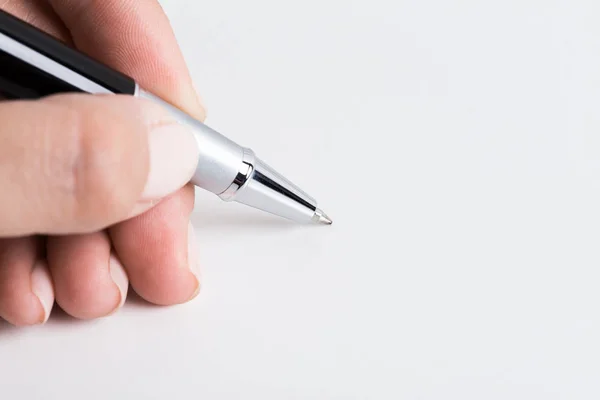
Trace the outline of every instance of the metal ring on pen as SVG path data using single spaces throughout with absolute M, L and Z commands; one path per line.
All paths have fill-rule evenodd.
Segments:
M 240 169 L 236 177 L 232 183 L 224 192 L 219 195 L 220 198 L 225 201 L 229 201 L 233 200 L 238 191 L 250 180 L 252 175 L 254 171 L 255 157 L 254 153 L 248 149 L 244 149 L 243 155 L 242 162 Z

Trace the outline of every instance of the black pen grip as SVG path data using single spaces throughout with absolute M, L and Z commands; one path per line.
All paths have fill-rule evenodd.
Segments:
M 136 90 L 136 84 L 133 79 L 72 48 L 48 34 L 8 13 L 0 9 L 0 90 L 7 98 L 32 98 L 66 92 L 94 92 L 87 89 L 96 87 L 115 94 L 125 94 L 134 95 Z M 78 79 L 77 83 L 64 77 L 64 70 L 72 71 Z M 15 46 L 20 47 L 26 55 L 16 56 L 12 50 Z M 51 60 L 52 67 L 46 68 L 39 59 Z M 87 86 L 79 82 L 83 79 L 89 82 Z M 63 74 L 55 73 L 57 67 Z

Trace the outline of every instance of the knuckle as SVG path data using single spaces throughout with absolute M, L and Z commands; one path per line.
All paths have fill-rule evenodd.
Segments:
M 59 285 L 56 296 L 56 300 L 60 307 L 75 318 L 86 319 L 94 318 L 105 315 L 115 305 L 110 296 L 105 295 L 113 288 L 104 286 L 81 285 L 81 280 L 67 279 Z M 107 296 L 110 303 L 107 305 Z
M 85 112 L 67 111 L 63 125 L 68 131 L 65 135 L 66 140 L 51 152 L 54 182 L 61 188 L 60 192 L 66 195 L 67 201 L 63 203 L 69 208 L 60 214 L 65 213 L 86 226 L 97 227 L 106 225 L 127 214 L 135 201 L 129 190 L 123 184 L 128 173 L 126 166 L 126 155 L 119 141 L 119 137 L 127 134 L 121 124 L 108 120 L 102 112 L 91 109 Z

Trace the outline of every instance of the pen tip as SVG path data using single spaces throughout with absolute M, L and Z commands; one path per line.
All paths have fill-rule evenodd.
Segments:
M 333 223 L 332 219 L 325 213 L 320 209 L 315 210 L 315 219 L 317 223 L 325 225 L 332 225 Z

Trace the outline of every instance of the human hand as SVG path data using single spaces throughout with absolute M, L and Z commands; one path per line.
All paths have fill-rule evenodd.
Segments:
M 0 186 L 4 189 L 0 201 L 0 316 L 12 324 L 21 326 L 45 323 L 55 301 L 67 313 L 77 318 L 90 319 L 111 315 L 123 305 L 130 284 L 139 296 L 154 304 L 173 305 L 192 300 L 199 292 L 198 257 L 189 220 L 194 204 L 194 188 L 186 183 L 193 174 L 197 153 L 193 137 L 156 106 L 138 99 L 122 96 L 73 95 L 56 96 L 36 101 L 0 101 Z M 195 92 L 169 23 L 156 0 L 13 0 L 0 3 L 1 8 L 64 41 L 104 63 L 132 77 L 144 87 L 203 121 L 204 111 Z

